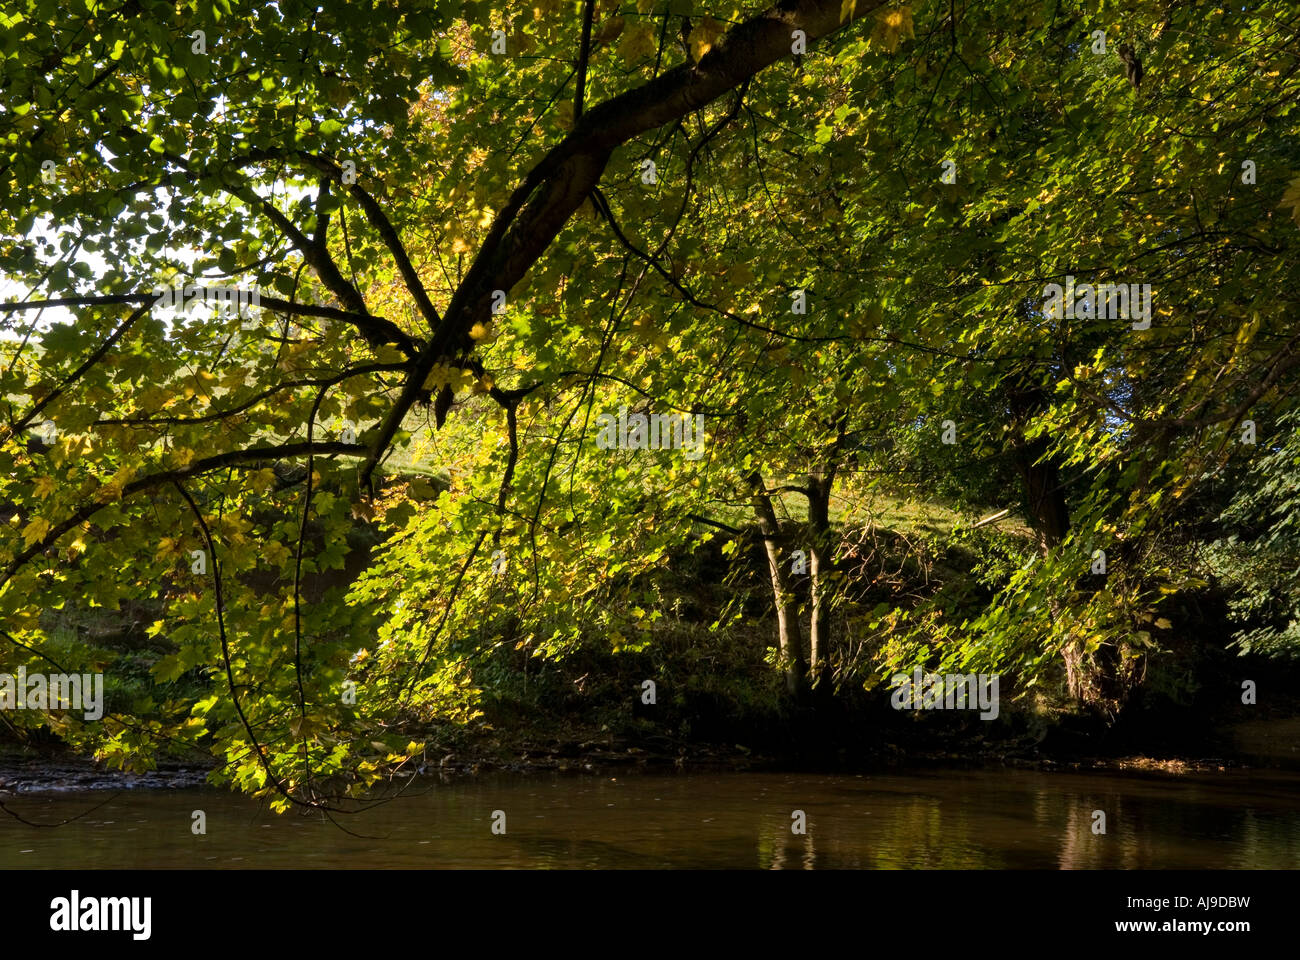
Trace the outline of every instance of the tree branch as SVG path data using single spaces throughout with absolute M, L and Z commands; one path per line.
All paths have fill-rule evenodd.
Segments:
M 63 535 L 110 505 L 144 491 L 227 467 L 241 467 L 300 456 L 308 453 L 362 455 L 368 451 L 365 445 L 327 441 L 323 442 L 299 442 L 267 447 L 258 447 L 232 451 L 194 461 L 188 466 L 147 475 L 127 483 L 122 489 L 120 497 L 105 501 L 85 504 L 64 520 L 49 529 L 43 538 L 22 551 L 8 564 L 0 578 L 0 587 L 8 582 L 17 571 L 33 557 L 49 548 Z
M 363 484 L 369 478 L 409 410 L 422 393 L 425 379 L 436 364 L 474 349 L 468 333 L 473 324 L 489 318 L 493 289 L 510 290 L 539 258 L 596 185 L 613 150 L 638 135 L 681 118 L 722 97 L 767 66 L 790 55 L 793 30 L 800 29 L 812 43 L 873 12 L 884 0 L 784 0 L 725 33 L 698 63 L 684 63 L 641 86 L 607 100 L 575 120 L 575 128 L 534 166 L 497 216 L 470 267 L 452 297 L 441 324 L 421 355 L 398 399 L 378 428 L 375 444 L 362 470 Z

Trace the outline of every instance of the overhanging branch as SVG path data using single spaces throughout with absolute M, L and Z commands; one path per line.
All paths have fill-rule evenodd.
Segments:
M 576 119 L 574 129 L 535 165 L 498 214 L 467 273 L 455 291 L 436 333 L 422 352 L 396 402 L 378 428 L 374 445 L 361 474 L 366 482 L 409 411 L 423 392 L 423 383 L 436 364 L 472 351 L 471 326 L 490 317 L 492 290 L 510 290 L 547 249 L 567 221 L 596 186 L 613 149 L 637 136 L 684 117 L 727 94 L 764 68 L 792 54 L 793 31 L 802 30 L 810 44 L 883 6 L 881 0 L 784 0 L 725 33 L 697 63 L 685 63 L 636 88 L 605 101 Z

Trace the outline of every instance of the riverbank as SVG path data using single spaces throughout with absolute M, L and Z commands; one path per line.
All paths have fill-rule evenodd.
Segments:
M 741 744 L 716 744 L 679 741 L 664 736 L 635 739 L 586 731 L 588 737 L 552 738 L 529 736 L 481 735 L 456 748 L 429 750 L 396 774 L 401 779 L 423 775 L 472 776 L 485 773 L 609 772 L 640 770 L 871 773 L 910 769 L 1013 769 L 1045 772 L 1060 771 L 1155 772 L 1174 776 L 1232 770 L 1300 770 L 1300 720 L 1283 719 L 1249 722 L 1224 731 L 1241 749 L 1234 752 L 1170 755 L 1164 751 L 1079 752 L 1077 743 L 1063 746 L 1030 736 L 1000 740 L 972 740 L 930 735 L 901 736 L 807 755 L 753 749 Z M 7 746 L 0 750 L 0 795 L 69 791 L 178 789 L 204 785 L 215 765 L 199 758 L 186 762 L 165 759 L 147 773 L 112 770 L 54 743 L 40 746 Z

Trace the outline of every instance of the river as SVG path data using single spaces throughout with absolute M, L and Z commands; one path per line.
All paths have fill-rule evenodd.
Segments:
M 82 815 L 57 829 L 37 829 L 0 814 L 0 868 L 716 868 L 774 869 L 1005 868 L 1235 869 L 1300 867 L 1300 773 L 1240 770 L 1191 775 L 944 770 L 857 776 L 734 772 L 641 773 L 618 770 L 584 774 L 495 774 L 415 782 L 400 797 L 332 822 L 316 812 L 275 815 L 260 801 L 209 788 L 27 793 L 3 798 L 11 810 L 28 820 L 47 823 Z M 206 834 L 192 832 L 195 810 L 204 811 Z M 1106 833 L 1093 833 L 1094 810 L 1104 812 Z M 793 833 L 794 811 L 802 811 L 807 833 Z

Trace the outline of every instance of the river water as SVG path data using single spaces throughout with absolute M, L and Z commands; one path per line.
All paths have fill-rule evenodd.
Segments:
M 212 788 L 25 794 L 3 798 L 10 810 L 28 820 L 46 823 L 81 816 L 52 830 L 30 827 L 0 813 L 0 868 L 741 868 L 750 869 L 905 868 L 1247 868 L 1300 868 L 1300 774 L 1237 770 L 1215 774 L 1187 775 L 947 770 L 880 775 L 673 772 L 669 773 L 495 774 L 414 783 L 401 797 L 331 822 L 318 813 L 274 815 L 259 801 Z M 206 835 L 192 832 L 196 809 L 206 816 Z M 794 811 L 803 811 L 807 833 L 793 833 Z M 1092 831 L 1098 809 L 1105 814 L 1105 834 Z

